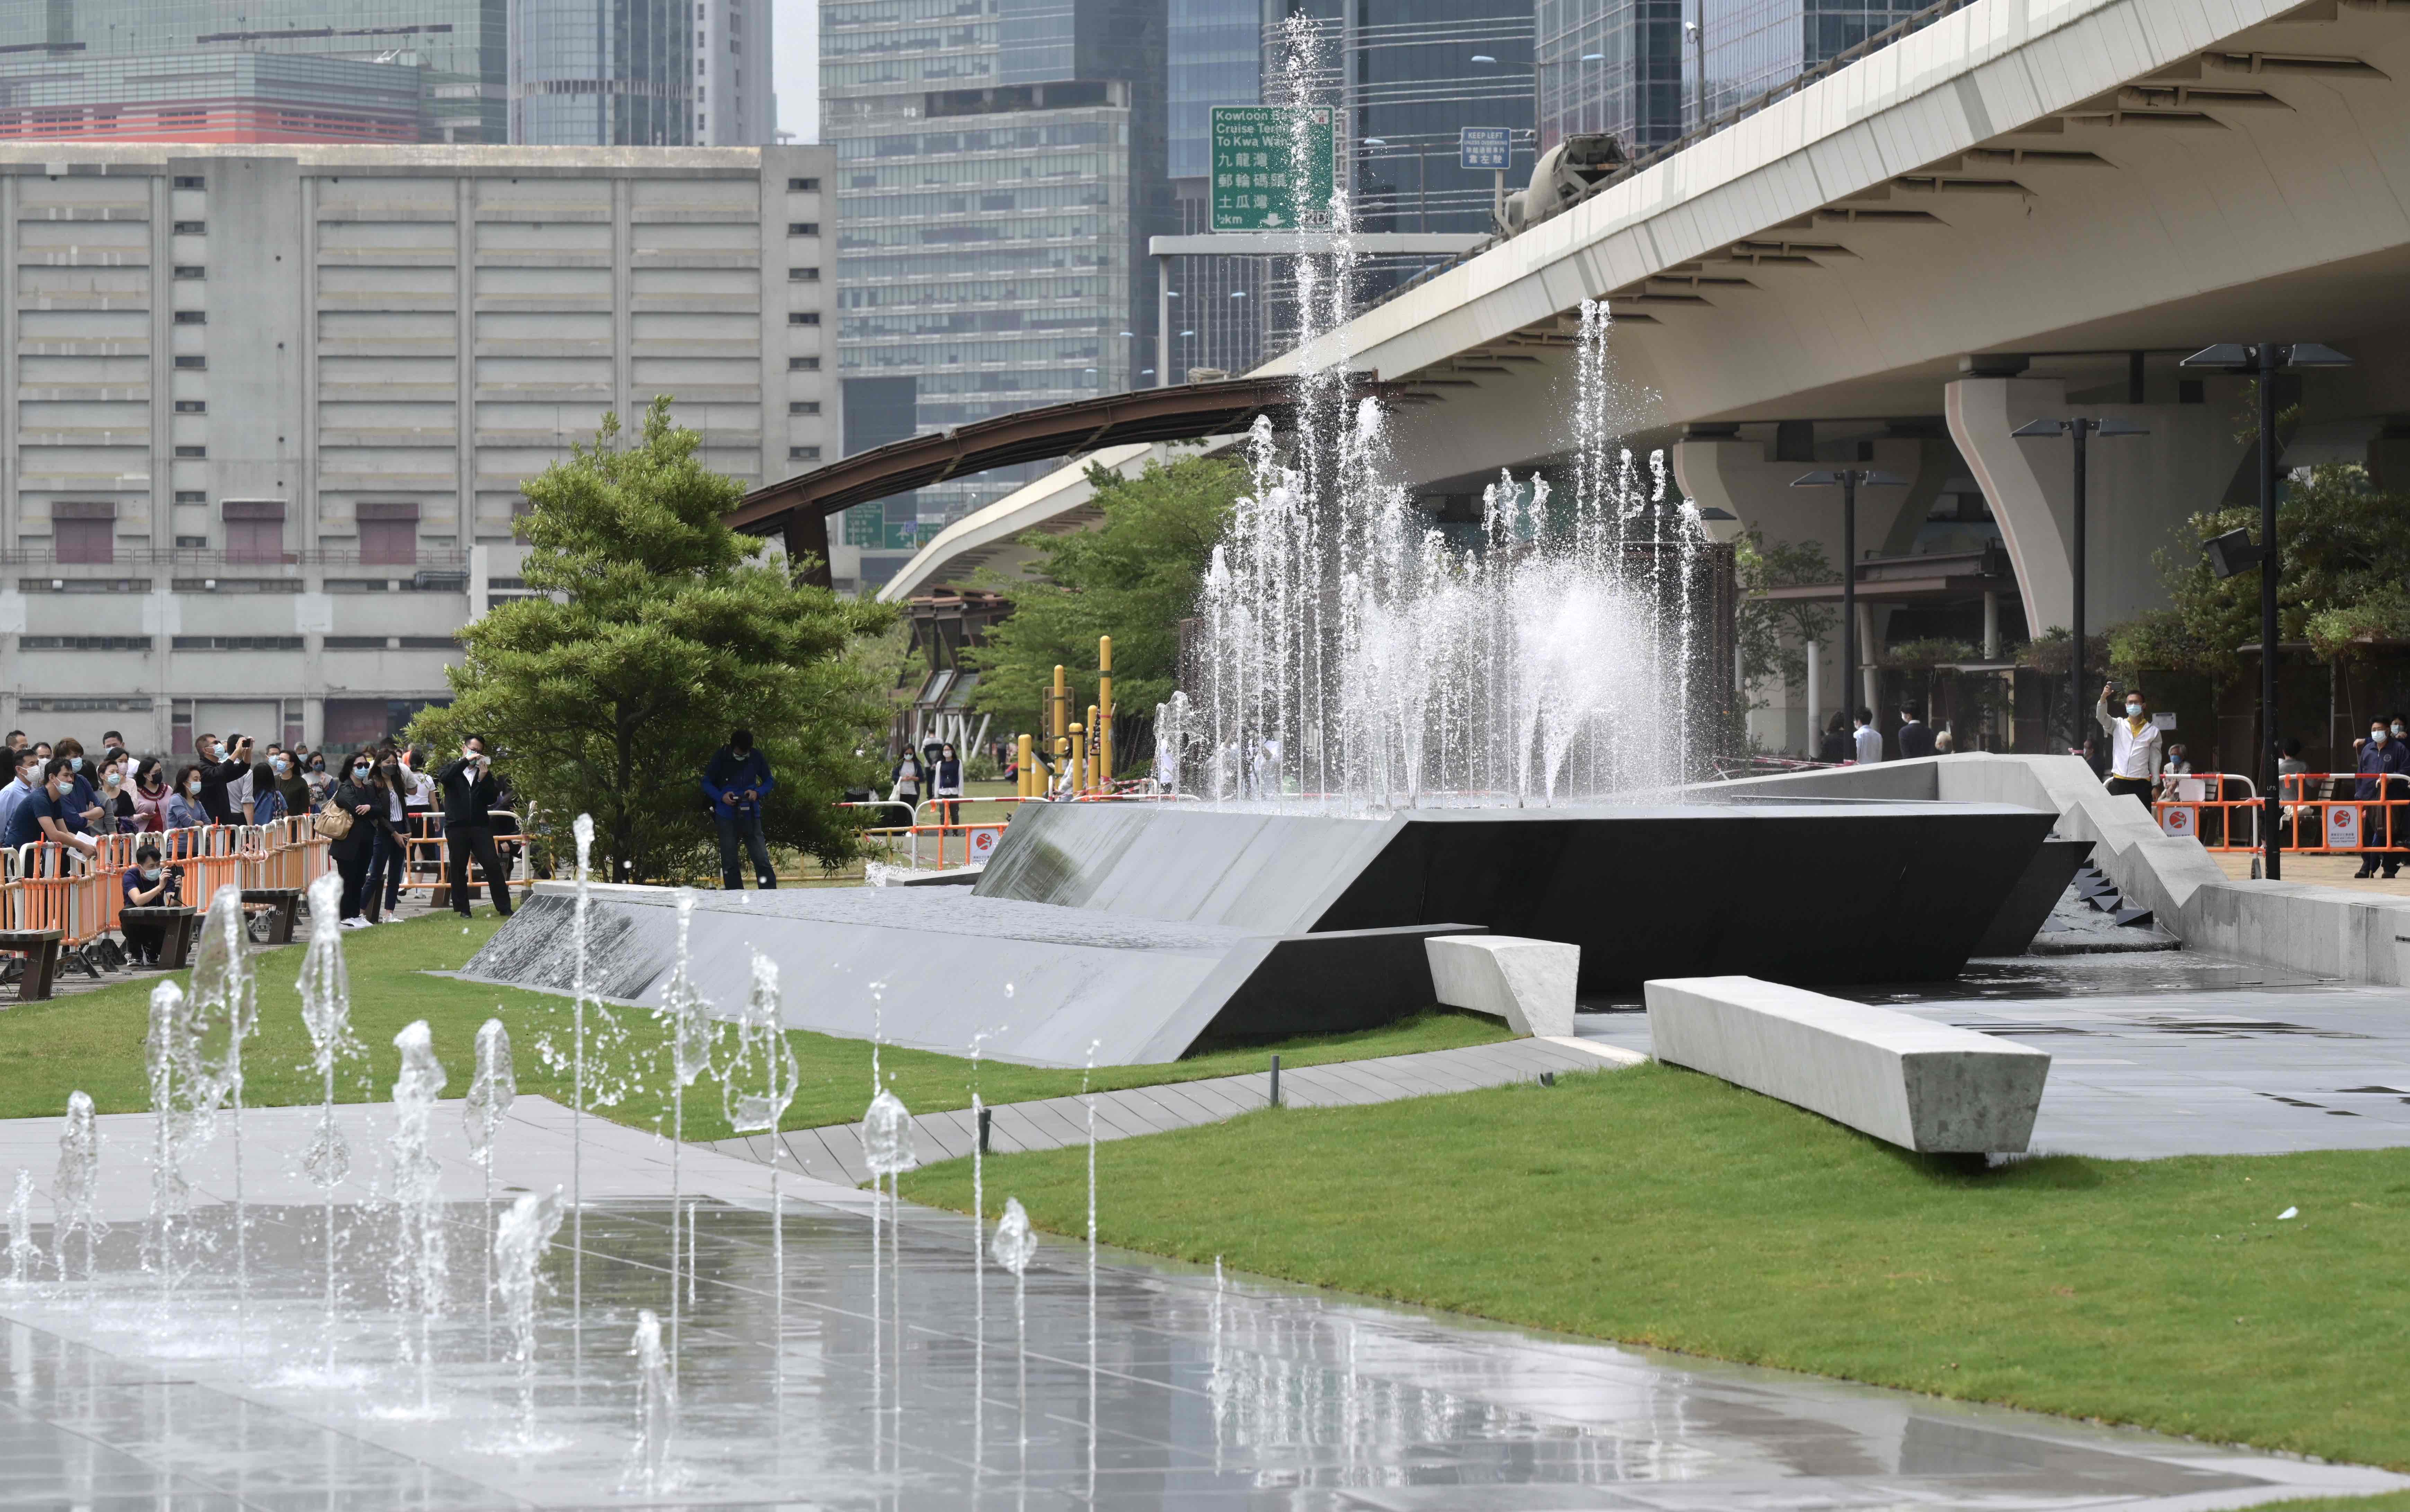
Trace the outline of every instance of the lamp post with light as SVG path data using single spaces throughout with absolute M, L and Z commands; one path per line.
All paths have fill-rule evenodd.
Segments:
M 2093 434 L 2108 437 L 2149 434 L 2147 429 L 2125 419 L 2081 417 L 2036 419 L 2011 432 L 2022 439 L 2067 434 L 2072 438 L 2072 510 L 2070 560 L 2072 583 L 2070 693 L 2070 750 L 2081 748 L 2083 735 L 2083 700 L 2086 686 L 2085 649 L 2085 605 L 2087 561 L 2087 441 Z
M 2317 343 L 2260 342 L 2256 344 L 2224 343 L 2205 348 L 2180 361 L 2184 368 L 2220 370 L 2256 379 L 2260 539 L 2256 547 L 2234 531 L 2209 544 L 2213 563 L 2219 577 L 2232 577 L 2257 565 L 2260 571 L 2262 789 L 2263 800 L 2261 876 L 2279 880 L 2282 862 L 2277 832 L 2281 819 L 2277 673 L 2279 639 L 2278 590 L 2281 564 L 2277 528 L 2277 474 L 2275 374 L 2287 369 L 2349 367 L 2350 357 Z

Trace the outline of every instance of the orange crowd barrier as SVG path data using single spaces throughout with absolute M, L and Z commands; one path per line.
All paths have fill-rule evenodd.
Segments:
M 2361 773 L 2289 773 L 2279 779 L 2280 850 L 2290 854 L 2357 854 L 2368 851 L 2410 850 L 2410 778 L 2387 774 L 2376 797 L 2357 796 Z M 2167 780 L 2152 807 L 2163 834 L 2195 838 L 2212 851 L 2252 851 L 2261 850 L 2264 803 L 2248 779 L 2232 774 L 2210 774 Z

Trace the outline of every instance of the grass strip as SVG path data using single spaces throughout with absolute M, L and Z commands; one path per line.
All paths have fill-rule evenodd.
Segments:
M 570 1003 L 565 997 L 428 975 L 462 966 L 500 923 L 483 911 L 467 925 L 448 912 L 344 933 L 355 1030 L 369 1054 L 338 1089 L 344 1101 L 385 1099 L 399 1066 L 393 1035 L 415 1019 L 428 1021 L 454 1098 L 466 1093 L 472 1071 L 474 1031 L 488 1017 L 501 1017 L 511 1031 L 519 1089 L 570 1101 L 568 1067 L 547 1065 L 537 1045 L 545 1036 L 564 1058 L 572 1042 Z M 149 996 L 158 973 L 90 992 L 0 1010 L 0 1117 L 58 1116 L 74 1088 L 87 1091 L 101 1112 L 139 1112 L 150 1106 L 143 1059 Z M 1508 1037 L 1502 1024 L 1477 1016 L 1433 1010 L 1377 1029 L 1263 1045 L 1212 1048 L 1168 1065 L 1099 1068 L 1089 1084 L 1106 1090 L 1260 1071 L 1274 1049 L 1289 1068 L 1489 1042 Z M 260 1025 L 245 1051 L 246 1101 L 255 1107 L 312 1103 L 320 1097 L 295 986 L 302 946 L 256 952 Z M 871 1046 L 864 1040 L 792 1032 L 802 1079 L 783 1127 L 802 1128 L 857 1120 L 871 1098 Z M 627 1033 L 617 1048 L 594 1054 L 597 1086 L 617 1089 L 616 1100 L 588 1108 L 617 1122 L 648 1128 L 667 1127 L 669 1098 L 661 1029 L 646 1010 L 607 1010 Z M 929 1113 L 968 1107 L 973 1070 L 967 1058 L 890 1046 L 881 1051 L 881 1072 L 910 1109 Z M 981 1098 L 996 1104 L 1076 1094 L 1083 1073 L 983 1060 L 976 1070 Z M 718 1083 L 708 1077 L 688 1091 L 685 1130 L 691 1141 L 729 1135 Z
M 2052 1156 L 2001 1166 L 1919 1156 L 1712 1078 L 1655 1065 L 1529 1085 L 1357 1108 L 1270 1110 L 1215 1126 L 1102 1145 L 1098 1156 L 1102 1238 L 1119 1246 L 1505 1321 L 1966 1399 L 2392 1467 L 2410 1468 L 2410 1378 L 2398 1366 L 2410 1304 L 2400 1276 L 2410 1247 L 2410 1150 L 2123 1162 Z M 1012 1195 L 1052 1233 L 1084 1233 L 1084 1151 L 990 1156 L 985 1189 L 996 1209 Z M 970 1170 L 956 1160 L 906 1177 L 906 1197 L 966 1211 Z

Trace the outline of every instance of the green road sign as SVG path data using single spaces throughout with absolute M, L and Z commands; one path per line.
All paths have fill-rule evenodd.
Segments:
M 914 519 L 886 520 L 879 503 L 849 508 L 842 513 L 844 545 L 876 550 L 916 550 L 938 527 L 932 521 L 926 525 Z
M 1285 231 L 1328 228 L 1335 177 L 1335 149 L 1332 112 L 1329 107 L 1219 106 L 1212 108 L 1212 229 L 1215 231 Z M 1302 172 L 1294 162 L 1296 133 L 1301 117 L 1305 144 Z

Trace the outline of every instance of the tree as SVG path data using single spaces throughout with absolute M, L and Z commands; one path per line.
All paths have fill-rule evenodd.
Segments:
M 1839 575 L 1817 542 L 1765 544 L 1762 532 L 1751 529 L 1736 544 L 1735 571 L 1740 596 L 1737 629 L 1744 690 L 1778 676 L 1785 687 L 1805 685 L 1807 644 L 1822 641 L 1837 625 L 1837 611 L 1830 605 L 1804 600 L 1770 600 L 1761 597 L 1767 589 L 1834 583 Z
M 501 603 L 459 632 L 466 654 L 449 672 L 453 704 L 421 711 L 410 734 L 448 757 L 471 733 L 484 734 L 516 791 L 551 815 L 564 850 L 568 817 L 591 812 L 611 880 L 635 881 L 713 873 L 716 838 L 697 784 L 701 768 L 735 725 L 750 727 L 777 780 L 762 813 L 768 838 L 831 863 L 853 855 L 858 841 L 831 801 L 876 771 L 860 752 L 886 710 L 843 655 L 851 636 L 885 626 L 889 612 L 805 585 L 721 522 L 744 489 L 700 464 L 697 433 L 673 425 L 666 396 L 650 406 L 636 444 L 621 447 L 616 416 L 604 415 L 597 440 L 523 486 L 533 509 L 519 523 L 530 550 L 522 575 L 541 595 Z
M 1093 698 L 1098 636 L 1112 636 L 1116 705 L 1147 716 L 1177 688 L 1180 622 L 1192 614 L 1204 571 L 1247 475 L 1235 462 L 1191 458 L 1167 466 L 1150 465 L 1135 479 L 1093 467 L 1088 474 L 1104 518 L 1096 529 L 1061 535 L 1030 532 L 1021 543 L 1039 553 L 1033 582 L 1009 585 L 1015 612 L 989 632 L 986 646 L 965 655 L 981 672 L 974 701 L 1009 731 L 1036 731 L 1055 665 L 1062 664 L 1077 688 L 1078 719 Z
M 2410 636 L 2410 500 L 2374 490 L 2363 469 L 2330 463 L 2294 475 L 2280 500 L 2278 524 L 2282 560 L 2278 589 L 2280 635 L 2287 640 L 2310 640 L 2323 660 L 2346 653 L 2355 640 Z M 2243 676 L 2248 665 L 2241 652 L 2260 640 L 2259 575 L 2255 570 L 2226 580 L 2216 577 L 2204 552 L 2207 540 L 2236 529 L 2257 530 L 2257 509 L 2241 506 L 2196 514 L 2176 532 L 2176 545 L 2154 556 L 2171 603 L 2117 628 L 2111 636 L 2115 665 L 2202 673 L 2224 686 Z

